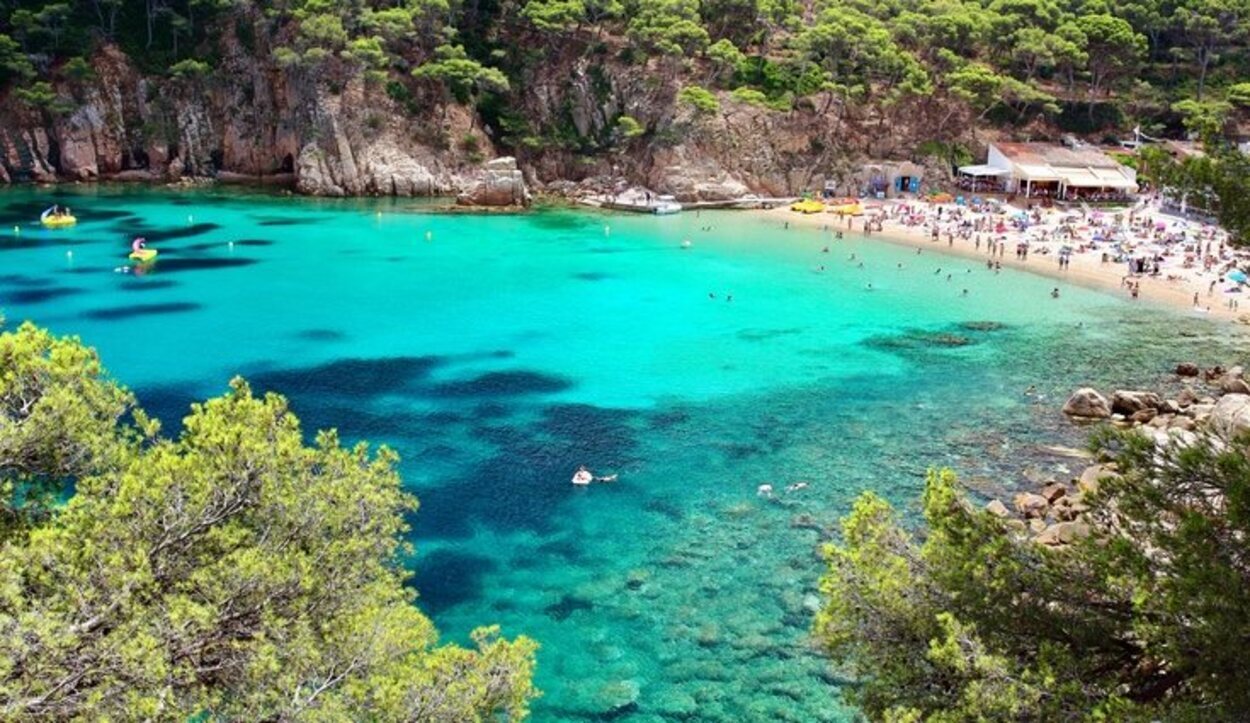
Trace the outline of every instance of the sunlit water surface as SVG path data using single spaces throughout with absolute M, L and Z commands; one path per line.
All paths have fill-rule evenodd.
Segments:
M 419 601 L 451 639 L 463 640 L 474 625 L 493 622 L 541 641 L 537 720 L 839 721 L 848 719 L 834 676 L 811 648 L 808 632 L 817 601 L 818 549 L 860 490 L 874 489 L 913 513 L 927 467 L 952 466 L 979 494 L 1006 494 L 1028 469 L 1044 475 L 1079 470 L 1079 463 L 1046 452 L 1046 444 L 1080 445 L 1081 433 L 1062 424 L 1056 408 L 1073 385 L 1154 383 L 1179 359 L 1228 363 L 1242 346 L 1230 329 L 1063 284 L 1061 298 L 1050 299 L 1052 281 L 940 255 L 720 212 L 657 218 L 549 210 L 517 215 L 436 215 L 427 203 L 392 201 L 318 201 L 232 193 L 114 189 L 50 192 L 27 188 L 0 192 L 0 304 L 11 323 L 28 318 L 97 346 L 110 370 L 173 429 L 191 400 L 221 393 L 234 373 L 289 396 L 308 429 L 337 426 L 347 438 L 389 443 L 403 455 L 403 477 L 422 502 L 413 533 Z M 71 231 L 44 231 L 33 221 L 52 199 L 67 203 L 83 221 Z M 135 235 L 144 235 L 161 256 L 147 272 L 118 273 Z M 620 480 L 579 490 L 568 482 L 579 463 Z M 775 500 L 756 496 L 765 482 L 778 490 Z M 1022 394 L 1034 384 L 1042 401 Z

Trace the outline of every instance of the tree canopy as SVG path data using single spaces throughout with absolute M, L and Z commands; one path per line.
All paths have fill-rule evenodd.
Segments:
M 821 585 L 827 600 L 814 632 L 838 665 L 854 679 L 849 693 L 871 719 L 896 721 L 1031 720 L 1234 720 L 1250 707 L 1240 676 L 1250 656 L 1244 642 L 1250 634 L 1250 563 L 1244 554 L 1250 513 L 1250 437 L 1227 442 L 1206 436 L 1191 446 L 1157 449 L 1152 441 L 1134 433 L 1105 433 L 1096 440 L 1096 448 L 1113 459 L 1110 469 L 1118 470 L 1084 498 L 1089 535 L 1057 550 L 1015 534 L 1007 521 L 971 505 L 951 472 L 931 472 L 923 497 L 924 527 L 911 527 L 885 500 L 865 493 L 842 524 L 842 542 L 826 548 L 829 569 Z
M 92 349 L 28 325 L 0 335 L 0 627 L 0 708 L 6 718 L 153 720 L 221 719 L 478 721 L 523 718 L 535 693 L 531 681 L 535 644 L 527 639 L 505 640 L 496 627 L 477 630 L 472 649 L 439 644 L 436 629 L 418 609 L 399 560 L 405 515 L 417 502 L 402 491 L 391 450 L 343 445 L 334 431 L 318 432 L 311 447 L 282 396 L 258 397 L 238 378 L 224 396 L 193 406 L 177 439 L 166 438 L 125 389 L 108 379 Z

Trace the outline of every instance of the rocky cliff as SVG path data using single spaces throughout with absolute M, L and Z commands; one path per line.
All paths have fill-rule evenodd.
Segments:
M 357 75 L 330 81 L 256 60 L 269 54 L 226 44 L 216 72 L 208 77 L 180 78 L 140 73 L 123 53 L 107 45 L 92 57 L 93 78 L 55 82 L 59 109 L 34 109 L 6 100 L 0 104 L 0 182 L 112 179 L 166 181 L 195 177 L 284 183 L 312 195 L 460 195 L 465 203 L 518 203 L 529 199 L 527 184 L 552 192 L 573 193 L 629 184 L 676 195 L 680 200 L 720 200 L 754 193 L 776 197 L 819 187 L 826 178 L 848 174 L 858 158 L 897 155 L 915 143 L 886 118 L 861 116 L 832 99 L 782 112 L 739 101 L 721 92 L 718 109 L 697 111 L 677 101 L 682 78 L 654 64 L 590 63 L 585 55 L 557 58 L 530 71 L 515 85 L 507 102 L 535 134 L 570 140 L 514 145 L 520 166 L 506 180 L 484 162 L 501 154 L 496 145 L 502 133 L 466 106 L 418 96 L 400 104 L 384 88 Z M 615 125 L 623 114 L 636 120 L 642 132 L 623 138 Z M 895 108 L 898 118 L 914 109 Z
M 140 74 L 120 51 L 106 46 L 92 60 L 95 77 L 84 81 L 65 80 L 54 85 L 64 110 L 30 109 L 11 102 L 0 103 L 0 182 L 113 179 L 171 181 L 186 177 L 215 177 L 225 180 L 275 181 L 293 184 L 300 192 L 319 195 L 450 195 L 471 186 L 482 173 L 474 159 L 445 140 L 471 135 L 476 119 L 462 108 L 453 105 L 436 120 L 412 118 L 381 90 L 356 77 L 334 92 L 320 84 L 259 65 L 243 53 L 227 57 L 217 80 L 157 78 Z M 482 138 L 476 154 L 494 155 L 488 139 Z

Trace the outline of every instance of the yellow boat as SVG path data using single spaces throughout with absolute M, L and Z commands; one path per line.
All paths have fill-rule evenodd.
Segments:
M 813 199 L 804 199 L 794 203 L 790 206 L 790 210 L 797 212 L 806 214 L 819 213 L 825 209 L 824 204 L 820 201 Z
M 63 228 L 72 226 L 77 223 L 76 217 L 68 214 L 53 214 L 51 208 L 46 210 L 41 214 L 40 221 L 45 227 L 52 228 Z
M 141 249 L 128 255 L 130 259 L 141 263 L 145 263 L 153 261 L 159 253 L 156 249 Z
M 846 204 L 829 207 L 828 212 L 845 216 L 861 216 L 864 212 L 862 206 L 857 203 L 852 204 Z

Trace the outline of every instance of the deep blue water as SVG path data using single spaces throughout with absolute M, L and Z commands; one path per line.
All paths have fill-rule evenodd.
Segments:
M 974 262 L 816 231 L 790 230 L 729 212 L 654 218 L 553 210 L 490 216 L 434 214 L 425 203 L 394 201 L 320 201 L 227 193 L 113 189 L 46 191 L 27 188 L 0 192 L 0 306 L 11 323 L 28 318 L 96 345 L 115 376 L 135 389 L 144 406 L 174 428 L 192 400 L 221 393 L 236 372 L 259 388 L 286 393 L 308 429 L 335 426 L 348 438 L 386 442 L 402 453 L 404 479 L 422 502 L 414 523 L 416 585 L 423 606 L 451 639 L 462 639 L 474 625 L 496 622 L 541 641 L 537 720 L 846 721 L 833 676 L 807 640 L 820 567 L 816 551 L 859 491 L 873 488 L 912 512 L 928 466 L 953 466 L 978 494 L 1012 490 L 1025 467 L 1051 475 L 1080 465 L 1045 451 L 1049 444 L 1080 444 L 1082 435 L 1057 418 L 1062 396 L 1075 385 L 1154 382 L 1179 359 L 1226 363 L 1245 346 L 1233 330 L 1071 286 L 1051 300 L 1052 281 L 1006 270 L 996 276 Z M 45 231 L 32 222 L 54 197 L 70 205 L 83 221 L 71 231 Z M 151 269 L 120 271 L 134 235 L 144 235 L 161 254 Z M 618 483 L 577 490 L 568 481 L 578 464 L 620 475 Z M 764 482 L 779 490 L 773 501 L 755 495 Z M 1036 384 L 1041 403 L 1021 393 Z

